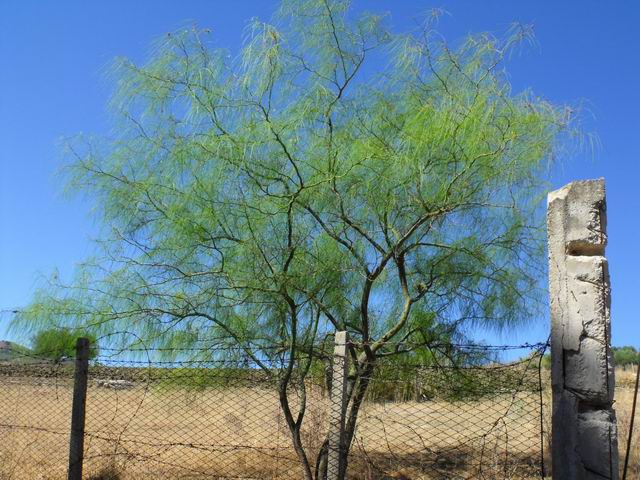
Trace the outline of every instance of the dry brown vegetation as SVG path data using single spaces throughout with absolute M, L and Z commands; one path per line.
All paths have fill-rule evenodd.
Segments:
M 96 387 L 93 383 L 89 388 L 87 412 L 86 465 L 87 478 L 133 479 L 138 478 L 212 478 L 299 479 L 300 473 L 274 391 L 260 386 L 202 390 L 172 389 L 138 386 L 130 390 L 117 391 Z M 351 460 L 350 478 L 372 479 L 529 478 L 539 457 L 538 419 L 531 391 L 514 396 L 506 395 L 470 402 L 369 402 L 363 408 Z M 3 443 L 0 447 L 1 479 L 60 479 L 65 478 L 71 395 L 70 379 L 40 379 L 15 377 L 1 379 L 0 404 Z M 309 452 L 317 452 L 324 437 L 326 400 L 319 388 L 313 391 L 302 437 Z
M 615 407 L 617 416 L 619 436 L 620 464 L 622 469 L 626 452 L 627 442 L 630 424 L 636 374 L 635 368 L 616 369 L 616 386 Z M 640 420 L 637 409 L 629 459 L 629 464 L 627 476 L 628 479 L 635 479 L 640 478 Z M 640 408 L 637 404 L 636 409 Z
M 97 387 L 92 382 L 88 396 L 85 478 L 106 479 L 209 478 L 299 479 L 301 475 L 273 389 L 259 386 L 197 390 L 137 386 L 130 390 L 116 391 Z M 540 453 L 538 394 L 532 391 L 466 402 L 449 402 L 438 400 L 419 402 L 368 402 L 363 409 L 350 463 L 352 479 L 514 479 L 537 478 Z M 66 471 L 72 383 L 67 379 L 4 378 L 0 381 L 0 479 L 5 480 L 32 479 L 52 480 L 65 478 Z M 308 452 L 317 452 L 324 437 L 326 401 L 321 390 L 313 390 L 303 436 Z M 617 406 L 622 460 L 630 416 L 633 376 L 632 371 L 618 371 Z M 629 478 L 638 478 L 640 454 L 636 434 Z M 543 421 L 548 424 L 548 411 Z

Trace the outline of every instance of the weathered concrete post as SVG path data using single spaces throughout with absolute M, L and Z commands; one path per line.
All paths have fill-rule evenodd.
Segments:
M 333 361 L 330 401 L 328 445 L 327 480 L 343 480 L 346 468 L 346 450 L 344 444 L 345 404 L 348 370 L 348 335 L 346 331 L 335 332 L 335 339 Z
M 552 443 L 553 480 L 587 480 L 618 479 L 618 459 L 616 417 L 612 407 L 614 391 L 614 373 L 610 342 L 610 290 L 607 260 L 604 255 L 606 240 L 606 208 L 604 179 L 572 182 L 548 195 L 548 227 L 551 324 L 552 388 L 553 398 Z

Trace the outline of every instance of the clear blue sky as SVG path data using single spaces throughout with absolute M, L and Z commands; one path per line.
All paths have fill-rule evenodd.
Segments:
M 62 197 L 62 184 L 55 174 L 60 165 L 59 138 L 80 132 L 91 133 L 107 132 L 109 125 L 105 104 L 111 90 L 102 73 L 114 56 L 126 56 L 142 62 L 153 39 L 191 23 L 212 29 L 218 45 L 237 50 L 247 19 L 255 15 L 267 20 L 276 3 L 269 0 L 163 0 L 6 0 L 0 1 L 0 309 L 19 307 L 27 302 L 39 276 L 58 268 L 62 278 L 69 278 L 76 263 L 92 252 L 91 238 L 98 233 L 87 204 Z M 586 129 L 597 134 L 601 145 L 594 155 L 582 154 L 568 160 L 552 177 L 554 187 L 572 180 L 604 176 L 607 180 L 610 242 L 608 249 L 613 291 L 613 343 L 640 346 L 640 278 L 640 255 L 636 247 L 640 236 L 640 87 L 640 44 L 637 33 L 640 22 L 640 3 L 632 1 L 555 0 L 441 0 L 433 3 L 423 0 L 355 0 L 355 8 L 389 12 L 395 29 L 411 28 L 414 18 L 430 8 L 441 7 L 450 13 L 440 23 L 439 29 L 451 42 L 475 31 L 504 32 L 514 20 L 535 25 L 537 45 L 509 62 L 508 67 L 515 91 L 528 87 L 558 103 L 586 103 L 589 109 L 584 116 Z M 533 341 L 546 338 L 547 322 L 542 320 L 528 330 L 506 340 Z M 0 314 L 0 339 L 10 316 Z

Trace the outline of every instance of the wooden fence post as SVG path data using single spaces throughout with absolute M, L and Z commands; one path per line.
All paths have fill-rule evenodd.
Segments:
M 86 398 L 88 373 L 89 345 L 89 340 L 86 338 L 78 338 L 76 344 L 76 353 L 73 397 L 69 457 L 68 476 L 68 480 L 82 480 L 84 439 Z
M 346 468 L 346 449 L 344 443 L 344 435 L 347 379 L 348 373 L 348 335 L 346 331 L 335 332 L 335 337 L 330 398 L 329 429 L 328 461 L 327 466 L 327 480 L 343 480 Z

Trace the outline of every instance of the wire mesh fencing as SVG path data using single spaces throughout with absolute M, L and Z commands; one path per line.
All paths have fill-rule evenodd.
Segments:
M 297 462 L 279 404 L 277 378 L 258 370 L 237 368 L 235 362 L 218 361 L 169 361 L 132 363 L 128 361 L 103 360 L 99 368 L 91 368 L 89 391 L 87 397 L 87 444 L 85 448 L 85 470 L 89 476 L 108 473 L 112 476 L 128 478 L 301 478 Z M 315 404 L 324 408 L 319 399 Z
M 358 372 L 355 362 L 345 369 L 345 385 L 338 388 L 335 383 L 335 359 L 329 351 L 308 355 L 312 361 L 290 368 L 283 353 L 262 359 L 250 358 L 224 348 L 177 351 L 100 348 L 100 355 L 89 362 L 84 433 L 84 477 L 88 479 L 277 479 L 334 478 L 345 472 L 348 479 L 514 479 L 541 478 L 543 474 L 544 436 L 542 375 L 540 366 L 544 345 L 531 345 L 518 352 L 519 360 L 499 358 L 505 347 L 457 346 L 457 350 L 469 353 L 460 364 L 412 356 L 381 358 L 370 372 Z M 0 479 L 61 479 L 67 476 L 74 370 L 73 359 L 49 360 L 25 354 L 16 360 L 0 362 Z M 343 472 L 331 470 L 331 433 L 336 431 L 334 412 L 338 412 L 340 443 L 336 446 Z M 366 393 L 354 412 L 350 386 L 365 385 Z M 339 409 L 335 408 L 339 388 L 345 395 Z M 468 360 L 481 351 L 478 360 Z
M 507 479 L 544 478 L 544 458 L 545 438 L 543 434 L 544 399 L 541 395 L 540 353 L 536 351 L 525 359 L 510 363 L 478 366 L 454 366 L 410 364 L 382 366 L 372 378 L 367 399 L 358 415 L 358 424 L 350 452 L 350 467 L 365 478 L 394 478 L 386 475 L 398 474 L 406 478 L 453 479 Z
M 69 434 L 73 387 L 73 363 L 54 363 L 44 359 L 26 356 L 21 358 L 21 363 L 13 363 L 0 364 L 0 479 L 49 479 L 66 477 L 69 442 Z

